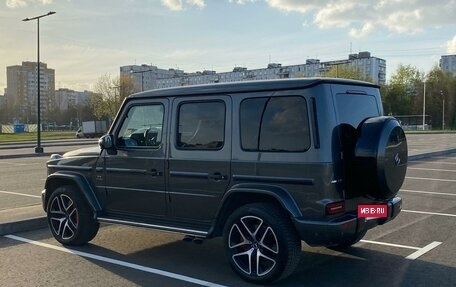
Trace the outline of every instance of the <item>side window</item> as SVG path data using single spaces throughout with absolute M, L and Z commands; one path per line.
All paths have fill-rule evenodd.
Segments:
M 225 103 L 218 101 L 212 102 L 204 102 L 184 103 L 179 106 L 178 115 L 177 142 L 177 148 L 184 149 L 214 150 L 221 149 L 224 143 L 225 121 Z
M 269 101 L 269 98 L 256 98 L 252 99 L 244 100 L 241 104 L 240 110 L 241 134 L 242 149 L 249 151 L 258 151 L 259 140 L 259 136 L 261 120 L 267 101 Z
M 126 117 L 118 134 L 118 146 L 131 147 L 158 147 L 162 141 L 162 136 L 164 112 L 164 108 L 160 103 L 155 105 L 144 105 L 131 107 Z
M 308 116 L 306 99 L 297 96 L 292 97 L 258 98 L 244 100 L 241 104 L 240 112 L 241 134 L 241 145 L 243 150 L 250 151 L 257 151 L 274 152 L 278 151 L 285 152 L 302 152 L 308 150 L 310 146 L 310 138 Z

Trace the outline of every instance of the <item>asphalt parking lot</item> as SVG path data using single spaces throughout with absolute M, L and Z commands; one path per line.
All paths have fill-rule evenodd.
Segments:
M 403 210 L 395 220 L 368 232 L 363 241 L 342 253 L 325 248 L 313 248 L 303 244 L 301 262 L 295 274 L 286 280 L 278 282 L 276 286 L 456 286 L 456 153 L 410 161 L 406 179 L 399 194 L 403 199 Z M 209 240 L 200 245 L 182 241 L 182 235 L 159 232 L 151 230 L 112 225 L 104 225 L 91 243 L 83 247 L 68 249 L 64 248 L 54 240 L 47 229 L 43 229 L 0 237 L 0 270 L 2 286 L 199 286 L 251 286 L 238 278 L 231 270 L 225 258 L 220 238 Z M 24 158 L 1 160 L 2 167 L 8 160 L 8 177 L 24 174 L 16 186 L 13 180 L 2 183 L 4 191 L 13 191 L 19 194 L 3 193 L 0 202 L 4 206 L 17 197 L 26 197 L 33 204 L 44 182 L 45 170 L 38 167 L 46 160 L 42 158 L 25 159 Z

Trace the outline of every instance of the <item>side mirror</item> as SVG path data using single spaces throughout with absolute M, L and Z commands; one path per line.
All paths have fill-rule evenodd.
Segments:
M 106 150 L 108 154 L 112 155 L 117 153 L 113 143 L 113 135 L 108 134 L 103 136 L 97 141 L 100 147 L 100 148 Z

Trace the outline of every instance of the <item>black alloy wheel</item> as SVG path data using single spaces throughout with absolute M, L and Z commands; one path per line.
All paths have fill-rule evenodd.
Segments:
M 244 206 L 235 211 L 229 218 L 224 231 L 224 240 L 226 252 L 231 265 L 238 275 L 247 281 L 257 283 L 270 283 L 284 278 L 288 276 L 293 272 L 300 260 L 301 246 L 301 242 L 289 219 L 284 212 L 274 205 L 266 203 L 258 203 Z
M 99 228 L 99 224 L 93 217 L 93 213 L 88 205 L 76 188 L 71 185 L 58 187 L 51 195 L 48 201 L 47 210 L 47 218 L 49 227 L 56 240 L 65 245 L 81 245 L 86 243 L 94 238 Z

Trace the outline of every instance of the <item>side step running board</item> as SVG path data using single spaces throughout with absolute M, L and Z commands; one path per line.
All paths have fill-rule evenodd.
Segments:
M 161 225 L 150 224 L 138 222 L 129 221 L 107 218 L 99 217 L 96 219 L 100 222 L 128 225 L 142 227 L 155 229 L 170 232 L 182 234 L 189 234 L 202 237 L 206 237 L 208 234 L 208 232 L 196 230 L 181 228 L 167 226 Z

